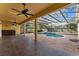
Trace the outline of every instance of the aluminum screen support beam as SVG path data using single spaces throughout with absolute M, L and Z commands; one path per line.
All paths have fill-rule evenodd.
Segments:
M 61 14 L 67 23 L 69 23 L 61 10 L 59 10 Z
M 62 22 L 51 15 L 49 13 L 48 16 L 49 16 L 55 20 L 59 22 Z

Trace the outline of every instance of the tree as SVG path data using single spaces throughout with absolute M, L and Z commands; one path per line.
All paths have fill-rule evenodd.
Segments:
M 77 23 L 69 23 L 67 26 L 67 28 L 72 30 L 77 31 Z

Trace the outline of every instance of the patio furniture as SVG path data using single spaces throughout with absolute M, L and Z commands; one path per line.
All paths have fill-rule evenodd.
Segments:
M 71 39 L 69 40 L 78 44 L 77 47 L 78 45 L 78 50 L 79 48 L 79 39 Z
M 79 42 L 79 40 L 77 39 L 70 39 L 70 41 L 77 43 Z

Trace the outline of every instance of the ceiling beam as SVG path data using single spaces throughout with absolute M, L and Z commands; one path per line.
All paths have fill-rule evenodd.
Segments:
M 61 10 L 59 10 L 64 19 L 68 24 L 69 22 L 68 21 Z
M 44 15 L 57 10 L 66 6 L 67 5 L 71 4 L 69 3 L 55 3 L 53 4 L 47 8 L 37 13 L 32 17 L 29 18 L 25 20 L 20 23 L 21 24 L 34 19 L 35 18 L 37 18 Z
M 62 22 L 53 16 L 49 14 L 47 15 L 49 16 L 55 20 L 59 22 Z

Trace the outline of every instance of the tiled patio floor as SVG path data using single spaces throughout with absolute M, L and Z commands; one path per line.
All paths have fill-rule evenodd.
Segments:
M 62 49 L 59 48 L 61 47 L 57 48 L 59 47 L 57 46 L 56 46 L 55 41 L 55 39 L 53 43 L 51 40 L 47 40 L 47 39 L 42 40 L 43 38 L 42 36 L 42 39 L 39 38 L 36 44 L 33 39 L 33 38 L 26 35 L 27 36 L 22 36 L 24 35 L 20 36 L 5 36 L 1 39 L 0 40 L 0 55 L 5 56 L 67 56 L 76 55 L 73 53 L 71 53 Z M 62 45 L 60 45 L 58 46 L 61 46 Z

